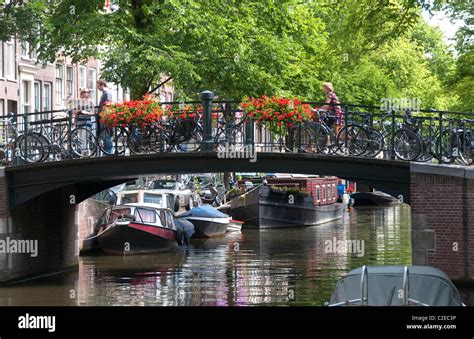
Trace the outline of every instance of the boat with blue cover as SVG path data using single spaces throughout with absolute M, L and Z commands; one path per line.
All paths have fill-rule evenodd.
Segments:
M 202 206 L 195 207 L 190 210 L 185 212 L 178 216 L 178 219 L 184 219 L 190 222 L 194 225 L 195 231 L 194 237 L 210 237 L 221 236 L 225 234 L 227 230 L 228 225 L 230 221 L 230 216 L 221 212 L 209 205 L 200 205 Z

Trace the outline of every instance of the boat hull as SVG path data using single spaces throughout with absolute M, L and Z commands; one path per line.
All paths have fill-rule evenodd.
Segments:
M 131 223 L 128 225 L 113 225 L 98 236 L 98 245 L 104 253 L 117 254 L 139 254 L 159 252 L 174 250 L 178 247 L 174 230 L 137 223 Z
M 227 230 L 228 220 L 218 221 L 212 220 L 217 218 L 197 218 L 189 217 L 185 218 L 192 223 L 195 228 L 195 232 L 193 236 L 195 238 L 205 238 L 221 236 L 225 234 Z M 218 218 L 220 219 L 227 219 L 225 218 Z
M 271 192 L 270 187 L 262 186 L 247 193 L 244 198 L 240 197 L 232 201 L 228 212 L 233 218 L 244 221 L 244 228 L 281 228 L 311 226 L 321 224 L 342 218 L 344 209 L 344 205 L 340 203 L 336 203 L 328 205 L 314 206 L 311 196 L 295 196 L 293 204 L 289 204 L 288 194 L 279 192 Z
M 359 192 L 350 195 L 354 200 L 354 206 L 390 206 L 400 204 L 399 200 L 387 194 L 379 194 L 372 192 Z

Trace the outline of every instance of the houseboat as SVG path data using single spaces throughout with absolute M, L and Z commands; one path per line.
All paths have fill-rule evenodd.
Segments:
M 321 224 L 342 218 L 345 205 L 337 202 L 337 191 L 338 179 L 334 177 L 327 177 L 288 175 L 289 176 L 267 178 L 262 184 L 233 199 L 223 212 L 232 215 L 233 219 L 244 221 L 244 228 L 275 228 L 308 226 Z M 239 186 L 245 186 L 245 182 L 239 182 Z

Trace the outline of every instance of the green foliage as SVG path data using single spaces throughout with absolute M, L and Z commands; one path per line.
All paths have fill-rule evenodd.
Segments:
M 245 96 L 273 95 L 319 101 L 325 97 L 320 87 L 323 81 L 332 81 L 340 98 L 343 102 L 380 104 L 381 98 L 394 97 L 420 98 L 424 107 L 451 109 L 473 110 L 473 87 L 472 24 L 469 20 L 473 13 L 472 2 L 440 0 L 346 0 L 342 1 L 262 0 L 253 2 L 233 0 L 119 0 L 111 1 L 117 6 L 114 12 L 103 12 L 104 0 L 33 0 L 27 1 L 13 0 L 10 5 L 3 5 L 0 15 L 0 40 L 6 40 L 15 34 L 33 46 L 39 45 L 38 56 L 41 61 L 54 61 L 60 54 L 71 56 L 75 62 L 94 57 L 102 59 L 103 77 L 131 90 L 132 98 L 137 99 L 161 82 L 162 76 L 172 76 L 178 99 L 195 99 L 203 89 L 211 89 L 222 98 L 240 99 Z M 446 11 L 454 17 L 465 18 L 467 24 L 458 32 L 458 58 L 452 55 L 438 30 L 427 25 L 421 18 L 421 8 Z

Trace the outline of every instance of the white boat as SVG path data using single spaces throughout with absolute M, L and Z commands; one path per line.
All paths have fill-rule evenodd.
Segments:
M 208 205 L 201 205 L 179 215 L 178 218 L 183 218 L 191 222 L 194 226 L 196 231 L 195 236 L 198 237 L 210 237 L 221 236 L 225 234 L 230 220 L 229 216 Z

